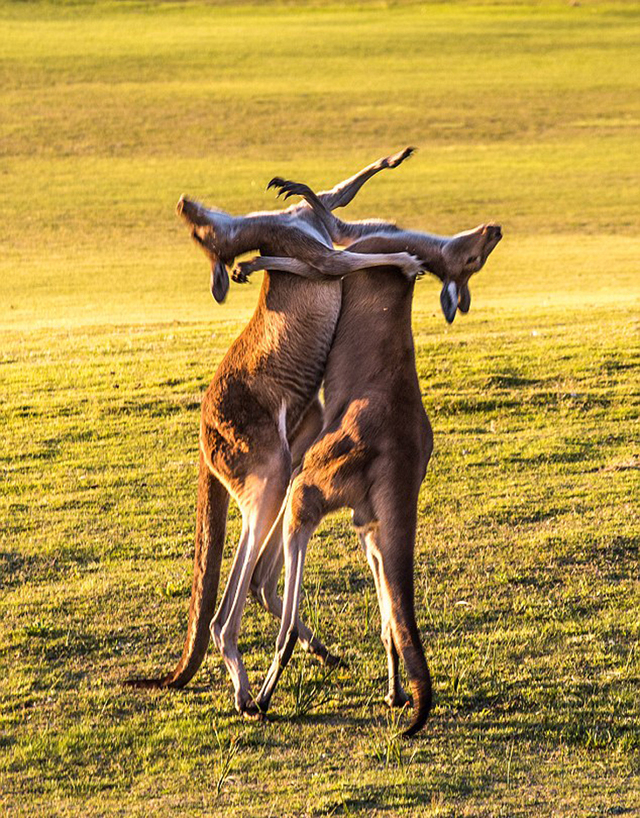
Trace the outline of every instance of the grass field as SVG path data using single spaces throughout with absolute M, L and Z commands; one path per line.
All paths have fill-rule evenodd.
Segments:
M 2 489 L 0 508 L 0 805 L 9 816 L 168 815 L 636 816 L 640 810 L 640 569 L 640 178 L 638 138 L 640 119 L 640 5 L 633 3 L 361 3 L 356 7 L 325 4 L 123 3 L 0 3 L 0 388 Z M 414 323 L 420 379 L 436 446 L 421 497 L 417 568 L 417 613 L 436 687 L 434 715 L 415 742 L 398 739 L 401 721 L 383 706 L 385 665 L 373 584 L 345 513 L 326 520 L 309 548 L 304 616 L 349 665 L 329 676 L 297 652 L 277 692 L 269 724 L 242 723 L 233 710 L 231 684 L 215 651 L 184 692 L 143 694 L 121 689 L 121 679 L 170 668 L 181 650 L 190 590 L 199 402 L 216 364 L 253 309 L 259 283 L 232 288 L 226 305 L 217 307 L 208 292 L 208 267 L 172 211 L 183 191 L 236 213 L 277 206 L 264 184 L 277 172 L 324 188 L 405 143 L 422 149 L 410 163 L 371 182 L 344 216 L 394 218 L 407 225 L 447 234 L 496 218 L 506 237 L 476 281 L 471 313 L 447 327 L 439 310 L 437 281 L 423 280 L 417 290 Z M 253 602 L 248 604 L 241 643 L 251 679 L 257 686 L 270 662 L 277 627 Z M 225 568 L 239 532 L 238 513 L 232 508 Z

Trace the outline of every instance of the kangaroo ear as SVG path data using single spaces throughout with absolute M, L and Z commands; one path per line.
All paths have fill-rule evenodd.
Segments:
M 471 300 L 471 296 L 468 284 L 464 283 L 461 287 L 459 292 L 458 309 L 464 314 L 468 313 L 470 306 Z
M 226 266 L 221 260 L 217 260 L 211 269 L 211 278 L 210 285 L 212 294 L 215 300 L 219 303 L 224 302 L 229 289 L 229 278 Z
M 443 286 L 440 299 L 443 312 L 448 323 L 452 323 L 455 317 L 458 304 L 458 292 L 455 282 L 451 281 Z

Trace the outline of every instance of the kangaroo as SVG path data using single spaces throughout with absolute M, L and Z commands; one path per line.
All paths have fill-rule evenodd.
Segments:
M 186 220 L 195 241 L 202 246 L 211 263 L 211 288 L 215 299 L 222 302 L 229 288 L 228 265 L 239 255 L 251 250 L 285 256 L 276 266 L 263 260 L 266 271 L 255 314 L 223 359 L 203 399 L 201 411 L 199 467 L 194 568 L 187 634 L 181 659 L 173 671 L 157 679 L 130 679 L 128 686 L 181 688 L 192 678 L 202 662 L 212 633 L 234 684 L 236 709 L 249 716 L 260 714 L 251 697 L 248 679 L 237 645 L 241 617 L 258 553 L 278 517 L 290 480 L 292 469 L 322 426 L 322 411 L 317 395 L 341 306 L 341 277 L 373 264 L 399 269 L 411 278 L 419 272 L 419 262 L 403 252 L 375 256 L 335 251 L 322 219 L 304 202 L 277 213 L 259 213 L 237 218 L 181 197 L 176 210 Z M 408 148 L 398 154 L 379 160 L 319 197 L 329 209 L 347 204 L 366 181 L 384 168 L 397 167 L 414 149 Z M 214 616 L 230 495 L 238 502 L 242 516 L 242 532 L 223 597 Z M 302 623 L 296 623 L 304 646 L 324 660 L 336 661 Z M 278 597 L 272 589 L 258 596 L 263 604 L 279 616 Z M 306 260 L 314 262 L 306 272 L 311 281 L 296 280 L 286 273 L 304 269 Z
M 408 248 L 415 247 L 415 254 L 426 264 L 425 249 L 429 248 L 428 271 L 439 277 L 443 284 L 441 295 L 441 306 L 447 322 L 452 323 L 458 310 L 464 314 L 470 310 L 471 296 L 468 284 L 470 276 L 481 269 L 493 247 L 475 247 L 473 239 L 479 229 L 495 225 L 483 225 L 470 231 L 466 231 L 447 238 L 416 231 L 408 231 L 398 227 L 394 223 L 377 220 L 346 222 L 333 215 L 320 196 L 305 184 L 274 177 L 269 183 L 268 188 L 275 188 L 285 200 L 294 195 L 300 195 L 307 201 L 321 219 L 335 244 L 349 246 L 350 252 L 358 252 L 358 239 L 371 235 L 393 236 L 403 240 L 407 252 L 414 252 Z M 243 264 L 237 273 L 243 281 L 255 268 L 260 269 L 258 258 Z M 314 274 L 309 269 L 305 271 L 309 278 Z M 304 275 L 305 269 L 299 269 L 299 275 Z M 465 252 L 464 265 L 459 267 Z
M 413 717 L 403 735 L 412 736 L 422 728 L 430 711 L 432 697 L 430 676 L 415 618 L 413 574 L 418 495 L 433 447 L 432 430 L 423 407 L 415 363 L 411 316 L 414 282 L 374 267 L 344 280 L 341 313 L 326 367 L 324 385 L 325 402 L 323 430 L 304 455 L 302 466 L 294 474 L 283 512 L 285 580 L 282 615 L 275 655 L 255 704 L 265 713 L 281 673 L 288 662 L 297 639 L 297 616 L 307 543 L 324 516 L 344 506 L 352 508 L 353 521 L 373 575 L 381 616 L 381 634 L 388 662 L 388 692 L 385 700 L 391 706 L 404 706 L 409 700 L 399 681 L 398 656 L 402 656 L 413 695 Z M 442 308 L 449 323 L 459 308 L 465 312 L 471 302 L 467 283 L 472 274 L 479 271 L 502 237 L 501 226 L 489 223 L 449 238 L 408 231 L 375 222 L 346 225 L 333 217 L 306 186 L 296 185 L 296 192 L 301 192 L 324 219 L 335 242 L 361 235 L 350 247 L 353 251 L 379 253 L 407 250 L 419 258 L 424 268 L 443 280 Z M 249 273 L 258 261 L 244 263 L 244 273 Z M 282 190 L 293 190 L 293 183 L 281 183 Z M 366 230 L 376 233 L 366 238 Z

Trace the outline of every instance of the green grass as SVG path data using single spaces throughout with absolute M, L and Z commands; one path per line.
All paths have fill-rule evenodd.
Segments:
M 262 4 L 0 3 L 0 243 L 0 459 L 0 803 L 10 815 L 274 815 L 576 816 L 631 815 L 640 808 L 638 755 L 640 474 L 639 92 L 639 5 L 634 3 L 361 3 L 357 9 L 325 4 Z M 385 667 L 375 592 L 345 513 L 326 520 L 311 544 L 303 605 L 305 617 L 349 665 L 328 676 L 297 652 L 273 702 L 273 722 L 246 725 L 234 713 L 228 676 L 213 650 L 193 683 L 182 693 L 142 695 L 118 686 L 131 673 L 166 670 L 181 651 L 190 586 L 199 401 L 218 361 L 253 309 L 259 282 L 233 288 L 223 308 L 212 303 L 205 262 L 172 212 L 182 191 L 237 213 L 277 206 L 263 186 L 277 172 L 325 188 L 372 160 L 409 143 L 422 149 L 409 165 L 373 180 L 344 215 L 378 216 L 438 232 L 453 232 L 492 218 L 504 224 L 505 239 L 475 283 L 471 314 L 447 327 L 439 311 L 437 283 L 425 279 L 418 287 L 414 317 L 419 374 L 436 446 L 420 500 L 416 607 L 435 682 L 436 706 L 425 731 L 411 744 L 397 739 L 400 722 L 383 707 Z M 258 685 L 270 662 L 277 627 L 249 602 L 240 642 L 253 683 Z M 238 512 L 232 508 L 225 570 L 239 532 Z

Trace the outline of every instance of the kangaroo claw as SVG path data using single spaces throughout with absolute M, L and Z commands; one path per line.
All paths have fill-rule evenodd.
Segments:
M 231 278 L 234 282 L 243 284 L 249 282 L 249 276 L 257 270 L 260 269 L 258 261 L 259 257 L 254 257 L 256 258 L 246 261 L 237 263 L 232 272 Z
M 395 154 L 388 157 L 384 160 L 384 167 L 391 169 L 399 166 L 404 161 L 412 156 L 417 149 L 414 147 L 410 146 Z

